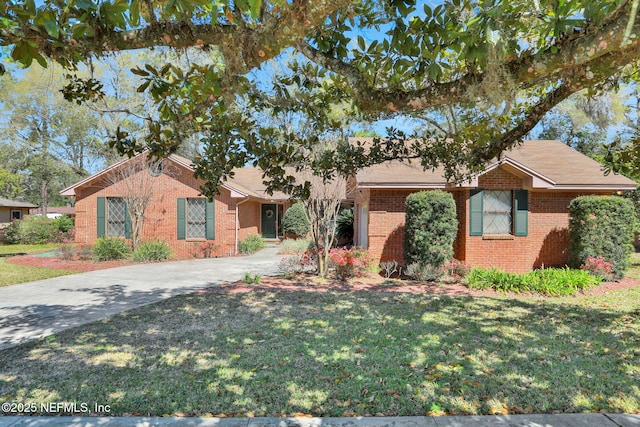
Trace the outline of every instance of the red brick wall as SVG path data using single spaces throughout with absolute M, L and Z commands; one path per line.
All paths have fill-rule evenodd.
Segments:
M 147 209 L 145 222 L 141 239 L 159 239 L 165 241 L 172 249 L 174 256 L 181 258 L 190 257 L 205 240 L 199 239 L 177 240 L 177 199 L 183 197 L 200 197 L 199 182 L 193 176 L 192 172 L 181 167 L 176 167 L 169 176 L 165 174 L 155 178 L 157 182 L 153 197 Z M 76 243 L 93 245 L 97 237 L 97 197 L 120 197 L 124 190 L 122 184 L 97 183 L 93 186 L 79 189 L 76 195 Z M 209 241 L 219 246 L 216 255 L 229 255 L 235 252 L 235 199 L 231 199 L 229 190 L 221 188 L 221 194 L 215 197 L 215 240 Z M 252 202 L 241 204 L 239 214 L 241 220 L 239 233 L 240 237 L 257 230 Z
M 595 193 L 587 192 L 529 191 L 528 236 L 503 236 L 499 238 L 486 236 L 470 236 L 468 223 L 469 197 L 470 193 L 468 189 L 458 190 L 454 188 L 453 193 L 459 220 L 459 228 L 454 247 L 455 257 L 471 266 L 496 267 L 513 272 L 522 272 L 545 266 L 563 266 L 568 258 L 568 206 L 572 199 L 580 195 Z M 415 191 L 409 190 L 370 190 L 368 200 L 356 200 L 357 203 L 369 202 L 369 250 L 379 261 L 392 260 L 404 261 L 402 246 L 404 231 L 404 205 L 407 195 Z M 523 179 L 501 169 L 497 169 L 487 173 L 479 178 L 479 188 L 490 190 L 512 190 L 523 189 Z

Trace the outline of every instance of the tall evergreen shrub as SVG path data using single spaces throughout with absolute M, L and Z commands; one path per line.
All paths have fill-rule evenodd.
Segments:
M 404 246 L 405 260 L 407 265 L 417 263 L 423 266 L 429 266 L 435 269 L 441 268 L 444 263 L 452 259 L 453 255 L 453 244 L 457 233 L 458 225 L 455 203 L 452 194 L 439 190 L 414 193 L 408 196 L 406 200 L 406 208 Z
M 629 256 L 633 249 L 632 245 L 635 217 L 634 206 L 629 200 L 613 196 L 581 196 L 576 198 L 570 203 L 569 236 L 569 265 L 574 268 L 579 268 L 590 256 L 595 258 L 602 256 L 605 261 L 611 262 L 616 277 L 623 277 L 625 272 L 629 265 Z
M 302 203 L 296 203 L 287 209 L 282 220 L 282 226 L 285 233 L 301 237 L 305 237 L 310 231 L 310 223 L 307 217 L 304 207 Z

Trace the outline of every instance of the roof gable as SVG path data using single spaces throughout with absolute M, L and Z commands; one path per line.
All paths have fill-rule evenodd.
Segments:
M 424 188 L 477 187 L 479 176 L 499 167 L 523 178 L 526 187 L 534 189 L 565 190 L 627 190 L 636 188 L 635 182 L 621 175 L 610 174 L 605 175 L 599 163 L 559 141 L 551 140 L 530 140 L 504 152 L 500 159 L 489 162 L 484 170 L 476 175 L 468 182 L 457 184 L 448 183 L 445 177 L 443 167 L 425 171 L 419 163 L 411 163 L 392 161 L 366 168 L 356 174 L 358 188 Z

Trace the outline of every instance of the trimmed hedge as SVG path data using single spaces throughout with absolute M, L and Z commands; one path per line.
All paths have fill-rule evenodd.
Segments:
M 614 274 L 618 278 L 622 278 L 629 265 L 629 256 L 633 249 L 632 243 L 635 219 L 635 213 L 633 205 L 629 200 L 619 197 L 611 196 L 581 196 L 574 199 L 569 206 L 570 215 L 569 222 L 569 265 L 574 268 L 578 268 L 586 262 L 589 257 L 601 257 L 606 261 L 611 262 Z
M 310 231 L 310 223 L 307 217 L 304 207 L 301 203 L 296 203 L 287 209 L 282 219 L 282 226 L 285 233 L 301 237 L 305 237 Z
M 416 263 L 422 266 L 429 266 L 435 269 L 441 269 L 442 265 L 453 258 L 453 244 L 457 234 L 458 226 L 455 203 L 452 194 L 439 190 L 433 190 L 410 194 L 406 200 L 406 209 L 404 242 L 405 264 L 410 265 Z

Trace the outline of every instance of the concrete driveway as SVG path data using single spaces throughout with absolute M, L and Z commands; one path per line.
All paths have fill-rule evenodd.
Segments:
M 277 255 L 278 248 L 270 247 L 250 256 L 225 258 L 205 259 L 134 265 L 67 276 L 4 287 L 0 287 L 0 350 L 26 341 L 45 336 L 118 313 L 178 295 L 240 279 L 248 272 L 265 276 L 278 274 L 278 262 L 281 257 Z

